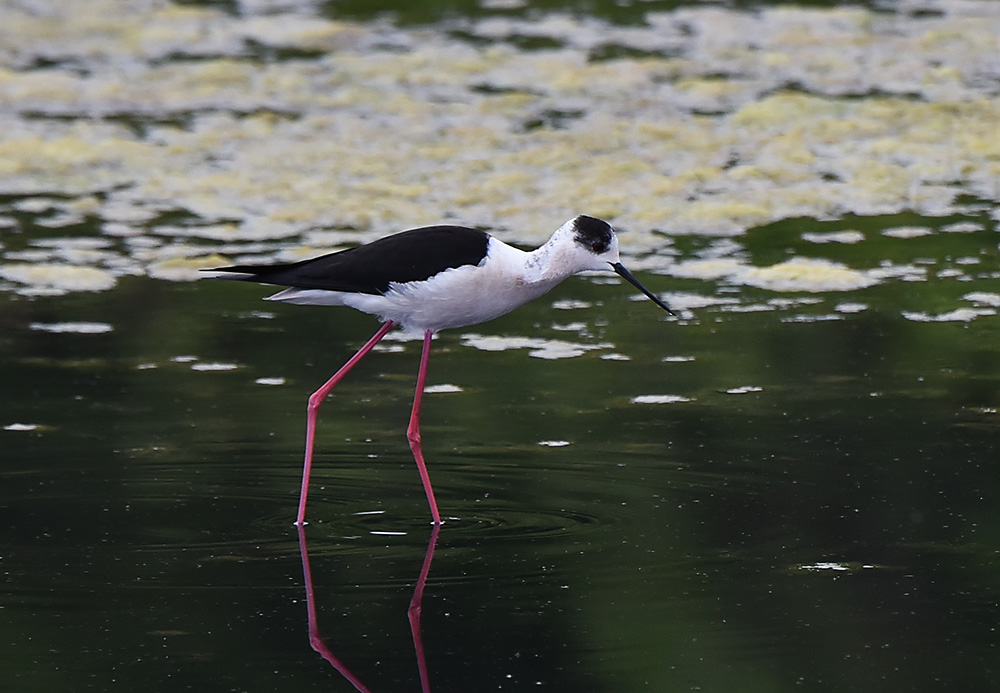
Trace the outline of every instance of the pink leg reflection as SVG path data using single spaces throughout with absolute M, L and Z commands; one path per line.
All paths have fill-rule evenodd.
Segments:
M 430 687 L 421 633 L 421 627 L 420 623 L 424 588 L 430 569 L 440 529 L 440 524 L 434 524 L 424 560 L 408 609 L 408 618 L 410 625 L 421 683 L 421 689 L 423 693 L 429 693 Z
M 361 693 L 370 693 L 370 689 L 366 687 L 326 645 L 319 631 L 317 620 L 314 590 L 304 528 L 300 524 L 297 528 L 306 593 L 309 640 L 311 647 L 327 661 L 349 682 Z M 420 626 L 420 618 L 423 594 L 436 546 L 441 525 L 434 524 L 422 567 L 408 609 L 408 615 L 417 661 L 422 693 L 431 693 Z
M 348 681 L 361 693 L 371 693 L 369 689 L 331 652 L 324 642 L 319 632 L 317 621 L 313 585 L 304 528 L 300 523 L 297 528 L 306 592 L 308 627 L 310 646 L 326 660 Z

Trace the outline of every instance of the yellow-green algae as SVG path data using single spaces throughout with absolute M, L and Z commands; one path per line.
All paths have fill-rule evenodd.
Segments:
M 52 263 L 12 263 L 8 264 L 0 264 L 0 278 L 32 286 L 32 293 L 47 294 L 56 294 L 71 291 L 100 291 L 110 289 L 115 283 L 115 277 L 111 272 L 93 267 Z
M 739 236 L 756 226 L 801 215 L 823 219 L 910 211 L 935 216 L 956 212 L 962 195 L 1000 202 L 1000 106 L 996 56 L 1000 54 L 1000 4 L 986 0 L 935 0 L 932 13 L 876 12 L 861 8 L 763 8 L 750 13 L 703 6 L 649 14 L 645 25 L 624 27 L 557 14 L 529 19 L 505 16 L 463 20 L 432 28 L 399 28 L 386 22 L 352 23 L 317 17 L 311 4 L 290 2 L 282 13 L 246 6 L 242 15 L 154 0 L 90 0 L 84 3 L 50 3 L 42 13 L 12 0 L 0 2 L 0 193 L 27 203 L 42 198 L 37 224 L 59 230 L 95 217 L 106 237 L 131 241 L 73 256 L 39 255 L 36 264 L 13 262 L 0 247 L 0 277 L 42 293 L 109 287 L 120 274 L 139 272 L 184 281 L 225 257 L 272 257 L 283 247 L 312 243 L 330 228 L 341 234 L 330 245 L 361 241 L 404 228 L 448 219 L 491 228 L 508 241 L 537 244 L 565 219 L 581 211 L 607 217 L 623 230 L 623 253 L 645 255 L 640 266 L 690 277 L 721 277 L 778 290 L 847 290 L 901 275 L 886 267 L 859 269 L 801 258 L 761 269 L 727 257 L 674 267 L 669 235 Z M 300 52 L 301 58 L 265 61 L 249 53 L 249 44 Z M 518 36 L 545 39 L 552 49 L 529 51 L 514 47 Z M 592 59 L 610 47 L 641 57 Z M 857 236 L 841 234 L 811 241 L 861 242 Z

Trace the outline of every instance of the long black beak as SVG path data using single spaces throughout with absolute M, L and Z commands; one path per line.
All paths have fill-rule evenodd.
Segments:
M 645 287 L 620 263 L 611 263 L 611 266 L 615 272 L 638 289 L 655 303 L 666 311 L 671 315 L 677 315 L 654 294 Z

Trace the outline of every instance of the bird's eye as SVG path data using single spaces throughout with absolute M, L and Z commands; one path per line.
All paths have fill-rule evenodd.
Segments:
M 596 241 L 592 243 L 592 250 L 596 253 L 601 253 L 603 250 L 603 245 L 600 241 Z

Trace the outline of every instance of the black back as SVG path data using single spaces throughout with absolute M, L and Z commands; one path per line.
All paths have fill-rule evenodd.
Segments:
M 230 272 L 248 275 L 237 279 L 284 286 L 356 293 L 382 294 L 388 291 L 390 282 L 400 283 L 425 280 L 445 270 L 466 265 L 479 265 L 485 257 L 489 235 L 482 231 L 461 226 L 439 225 L 409 230 L 382 238 L 361 246 L 294 263 L 270 265 L 242 265 L 217 268 L 212 271 Z

